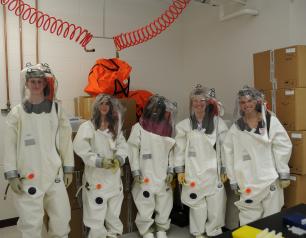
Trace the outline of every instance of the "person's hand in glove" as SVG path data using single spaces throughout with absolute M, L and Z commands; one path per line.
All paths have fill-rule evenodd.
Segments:
M 104 158 L 102 161 L 101 167 L 105 169 L 109 169 L 113 168 L 113 160 L 112 159 Z
M 11 178 L 13 179 L 9 179 L 9 183 L 11 187 L 11 188 L 15 193 L 20 195 L 24 192 L 23 189 L 23 185 L 20 179 L 18 178 Z
M 173 176 L 174 178 L 173 173 L 168 173 L 166 177 L 166 180 L 165 181 L 168 186 L 170 186 L 173 180 Z
M 240 197 L 240 193 L 238 188 L 233 190 L 235 195 L 239 195 Z
M 281 232 L 278 233 L 274 230 L 270 230 L 270 232 L 268 228 L 266 228 L 260 232 L 256 235 L 256 237 L 265 238 L 282 238 L 283 236 Z
M 72 182 L 73 178 L 73 174 L 71 173 L 65 173 L 64 176 L 64 183 L 66 188 L 68 188 Z
M 118 172 L 117 171 L 120 167 L 120 162 L 116 157 L 114 160 L 113 158 L 113 163 L 112 172 L 114 173 Z
M 230 184 L 231 188 L 231 189 L 234 193 L 235 195 L 239 195 L 240 197 L 240 189 L 238 185 L 239 184 L 234 183 L 236 184 Z
M 178 173 L 177 175 L 179 184 L 185 184 L 186 183 L 185 178 L 185 173 L 181 172 L 183 173 Z
M 141 175 L 138 175 L 134 176 L 133 180 L 133 184 L 137 184 L 135 183 L 139 184 L 143 183 L 143 177 Z
M 290 180 L 287 180 L 283 179 L 281 180 L 280 181 L 280 187 L 284 189 L 285 188 L 287 188 L 290 184 Z

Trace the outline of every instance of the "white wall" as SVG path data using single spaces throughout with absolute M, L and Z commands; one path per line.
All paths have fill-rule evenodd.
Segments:
M 306 27 L 305 29 L 306 15 L 305 13 L 306 9 L 306 1 L 302 0 L 292 0 L 293 4 L 290 4 L 290 43 L 291 45 L 302 44 L 306 45 Z
M 264 50 L 288 46 L 294 44 L 306 44 L 306 31 L 304 25 L 305 23 L 306 1 L 302 0 L 248 0 L 248 7 L 259 10 L 259 16 L 241 16 L 224 22 L 220 22 L 218 16 L 218 8 L 213 7 L 202 4 L 193 4 L 187 10 L 183 18 L 184 38 L 184 43 L 183 47 L 184 51 L 184 84 L 189 91 L 191 85 L 199 82 L 207 86 L 216 88 L 218 98 L 224 103 L 227 115 L 232 114 L 234 107 L 234 101 L 237 90 L 244 85 L 253 85 L 253 63 L 252 54 Z

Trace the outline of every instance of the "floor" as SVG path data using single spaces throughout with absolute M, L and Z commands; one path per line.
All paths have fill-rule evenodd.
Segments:
M 168 233 L 168 238 L 190 238 L 188 227 L 183 228 L 177 227 L 179 226 L 172 225 L 170 230 Z M 16 226 L 10 226 L 12 227 L 1 228 L 0 231 L 0 237 L 7 238 L 21 238 L 21 234 L 20 233 L 17 229 Z M 133 233 L 131 233 L 123 235 L 122 238 L 140 238 L 140 236 L 135 232 Z
M 168 232 L 168 238 L 190 238 L 193 236 L 189 235 L 189 227 L 185 227 L 183 228 L 173 225 L 171 225 L 171 229 Z M 135 232 L 133 233 L 131 233 L 123 235 L 122 238 L 140 238 L 139 234 Z M 0 235 L 1 237 L 1 232 Z
M 16 228 L 16 226 L 10 226 L 12 227 L 1 228 L 0 231 L 0 237 L 11 238 L 21 238 L 21 234 L 20 233 Z

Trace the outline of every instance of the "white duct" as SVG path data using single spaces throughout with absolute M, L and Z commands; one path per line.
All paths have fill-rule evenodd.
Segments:
M 224 6 L 222 5 L 219 6 L 220 14 L 220 21 L 224 21 L 227 20 L 244 15 L 257 16 L 259 13 L 259 11 L 254 9 L 243 9 L 229 14 L 225 15 L 224 10 Z
M 193 0 L 195 1 L 204 4 L 212 6 L 218 6 L 219 8 L 219 13 L 220 21 L 224 21 L 227 20 L 244 15 L 246 15 L 255 16 L 259 14 L 259 11 L 254 9 L 244 8 L 240 10 L 232 12 L 233 13 L 226 14 L 224 9 L 227 7 L 237 6 L 240 8 L 245 7 L 247 4 L 247 0 Z

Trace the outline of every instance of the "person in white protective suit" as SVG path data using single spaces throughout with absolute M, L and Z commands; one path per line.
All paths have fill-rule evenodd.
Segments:
M 277 118 L 270 112 L 266 110 L 263 94 L 253 88 L 245 87 L 238 92 L 236 107 L 236 118 L 227 135 L 223 145 L 224 149 L 227 175 L 230 181 L 231 188 L 238 194 L 240 194 L 240 200 L 235 203 L 239 210 L 239 214 L 240 226 L 281 211 L 280 210 L 284 203 L 283 192 L 283 188 L 287 187 L 290 183 L 290 177 L 288 163 L 291 154 L 292 146 L 290 139 L 285 130 Z
M 137 208 L 138 212 L 135 222 L 141 236 L 145 238 L 153 238 L 155 230 L 157 238 L 167 238 L 166 232 L 170 227 L 170 221 L 169 217 L 173 204 L 173 199 L 171 183 L 173 179 L 173 147 L 175 143 L 174 139 L 172 138 L 175 113 L 177 109 L 176 104 L 159 95 L 154 95 L 149 98 L 139 122 L 133 126 L 128 142 L 130 149 L 131 156 L 129 158 L 131 168 L 134 181 L 132 192 L 133 198 Z M 152 217 L 155 211 L 155 218 Z
M 121 172 L 120 168 L 125 162 L 125 160 L 128 155 L 128 146 L 121 130 L 122 122 L 123 107 L 118 100 L 107 94 L 101 94 L 96 97 L 93 107 L 93 110 L 91 119 L 83 123 L 80 127 L 74 140 L 74 150 L 82 159 L 85 165 L 85 169 L 83 177 L 83 188 L 82 192 L 83 204 L 83 219 L 84 223 L 89 229 L 88 238 L 95 238 L 116 237 L 122 234 L 123 226 L 119 217 L 123 200 L 123 188 L 121 178 Z
M 6 119 L 6 128 L 5 145 L 4 166 L 5 178 L 8 179 L 10 186 L 14 192 L 14 199 L 19 218 L 17 225 L 22 234 L 22 238 L 42 238 L 43 219 L 45 211 L 49 217 L 48 230 L 48 237 L 67 238 L 70 230 L 69 223 L 71 215 L 70 210 L 70 205 L 66 189 L 70 184 L 72 180 L 72 174 L 74 170 L 74 163 L 73 150 L 71 138 L 71 128 L 68 120 L 59 102 L 55 100 L 56 86 L 56 80 L 54 75 L 47 64 L 40 64 L 34 65 L 28 64 L 21 72 L 22 103 L 14 107 L 8 115 Z
M 227 126 L 220 117 L 221 105 L 214 97 L 214 89 L 209 89 L 197 84 L 190 94 L 190 117 L 178 123 L 176 127 L 176 133 L 175 160 L 174 158 L 175 171 L 178 175 L 178 180 L 182 187 L 181 199 L 184 204 L 190 207 L 189 219 L 190 221 L 190 233 L 197 238 L 203 238 L 205 231 L 208 236 L 215 236 L 221 234 L 224 223 L 225 217 L 226 195 L 223 183 L 227 180 L 224 172 L 224 168 L 221 158 L 221 145 L 227 131 Z

